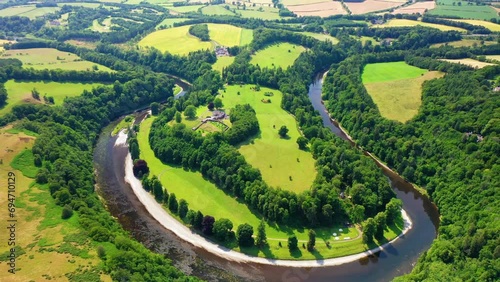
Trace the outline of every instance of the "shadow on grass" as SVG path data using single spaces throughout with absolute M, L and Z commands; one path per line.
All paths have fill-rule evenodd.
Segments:
M 302 250 L 301 252 L 300 248 L 298 248 L 292 251 L 290 251 L 290 255 L 294 258 L 298 258 L 302 257 Z

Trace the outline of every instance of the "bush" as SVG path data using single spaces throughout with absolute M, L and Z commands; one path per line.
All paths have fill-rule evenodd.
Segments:
M 73 215 L 73 211 L 71 207 L 67 205 L 65 205 L 62 211 L 62 213 L 61 218 L 64 219 L 68 219 Z

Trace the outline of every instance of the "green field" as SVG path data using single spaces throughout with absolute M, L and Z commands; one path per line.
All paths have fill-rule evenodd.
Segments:
M 436 48 L 444 45 L 448 46 L 459 47 L 465 47 L 480 46 L 481 44 L 481 40 L 475 39 L 463 39 L 461 40 L 443 43 L 439 43 L 431 45 L 432 48 Z M 485 45 L 491 45 L 496 44 L 496 42 L 490 41 L 483 41 L 484 46 Z
M 489 21 L 477 20 L 462 20 L 450 19 L 450 20 L 468 23 L 473 25 L 477 25 L 482 26 L 494 32 L 500 32 L 500 24 L 496 24 Z
M 444 31 L 454 30 L 462 32 L 466 32 L 466 30 L 461 28 L 444 25 L 424 22 L 411 20 L 403 19 L 392 19 L 381 25 L 375 25 L 372 27 L 378 28 L 391 27 L 420 26 L 435 28 Z
M 175 23 L 179 23 L 188 20 L 188 18 L 167 18 L 157 25 L 156 28 L 158 29 L 162 26 L 166 26 L 168 28 L 173 27 L 174 22 Z
M 22 16 L 27 17 L 31 19 L 35 19 L 37 17 L 42 16 L 46 14 L 53 13 L 61 9 L 60 7 L 48 7 L 36 8 L 35 5 L 24 5 L 20 6 L 15 6 L 0 10 L 0 17 L 17 16 Z
M 239 150 L 249 163 L 260 170 L 264 179 L 269 185 L 297 192 L 309 190 L 316 176 L 315 161 L 310 153 L 299 149 L 296 140 L 300 135 L 294 117 L 281 108 L 282 93 L 278 91 L 263 87 L 258 92 L 251 89 L 254 85 L 244 85 L 242 86 L 228 86 L 225 92 L 221 92 L 221 97 L 223 101 L 225 108 L 229 109 L 238 104 L 249 104 L 255 109 L 260 126 L 260 134 L 256 137 L 250 143 L 242 145 Z M 289 129 L 288 135 L 289 139 L 281 138 L 278 134 L 278 129 L 284 125 Z M 272 92 L 274 95 L 270 97 L 264 96 L 264 92 Z M 272 103 L 263 103 L 261 99 L 270 99 Z M 240 91 L 240 95 L 236 94 Z
M 43 97 L 44 95 L 53 97 L 56 105 L 61 105 L 63 102 L 65 97 L 71 97 L 80 95 L 85 90 L 90 90 L 95 87 L 103 85 L 98 83 L 91 83 L 87 84 L 79 83 L 69 83 L 47 82 L 40 81 L 36 82 L 17 82 L 13 80 L 9 80 L 4 84 L 8 94 L 7 105 L 0 109 L 0 116 L 1 116 L 7 113 L 16 105 L 27 103 L 43 103 Z M 41 100 L 42 102 L 36 100 L 32 98 L 31 92 L 35 87 L 40 94 Z
M 261 68 L 268 67 L 270 68 L 275 67 L 281 67 L 285 69 L 289 66 L 291 66 L 294 62 L 305 49 L 305 48 L 299 45 L 292 44 L 288 43 L 280 43 L 268 47 L 255 53 L 252 57 L 250 63 L 256 65 L 258 64 Z
M 219 5 L 208 5 L 210 6 L 203 7 L 201 10 L 202 14 L 207 15 L 226 15 L 232 16 L 236 15 L 232 12 L 224 8 L 223 6 Z
M 210 42 L 203 42 L 199 39 L 189 34 L 189 26 L 178 27 L 156 31 L 148 35 L 139 42 L 139 46 L 144 47 L 154 47 L 163 52 L 168 52 L 175 54 L 185 55 L 191 52 L 204 49 L 212 49 L 214 45 Z M 253 38 L 253 30 L 244 29 L 230 25 L 222 24 L 208 24 L 209 31 L 211 39 L 221 45 L 228 46 L 247 45 Z
M 337 44 L 339 41 L 338 39 L 329 35 L 325 34 L 316 33 L 310 32 L 299 32 L 304 35 L 310 36 L 317 39 L 321 41 L 325 41 L 325 40 L 329 41 L 333 44 Z
M 97 19 L 93 21 L 92 27 L 90 29 L 97 32 L 110 32 L 111 30 L 110 28 L 115 25 L 111 23 L 111 17 L 108 17 L 102 21 L 102 25 L 99 23 Z
M 226 56 L 222 57 L 218 57 L 216 62 L 212 65 L 213 70 L 217 70 L 222 73 L 222 69 L 228 66 L 234 62 L 235 57 L 229 57 Z
M 433 15 L 437 15 L 445 17 L 460 17 L 466 19 L 491 20 L 489 19 L 495 18 L 499 19 L 500 18 L 497 13 L 492 7 L 484 5 L 479 6 L 472 2 L 470 2 L 474 5 L 468 5 L 467 1 L 443 0 L 436 0 L 436 7 L 426 13 Z M 459 7 L 458 3 L 462 3 Z
M 25 49 L 7 50 L 2 54 L 1 58 L 15 58 L 21 60 L 23 64 L 23 67 L 31 67 L 35 69 L 51 69 L 74 70 L 92 70 L 93 66 L 97 66 L 98 70 L 103 71 L 113 71 L 107 67 L 91 62 L 83 60 L 75 54 L 61 51 L 51 48 L 34 48 L 32 49 Z
M 190 6 L 184 6 L 172 7 L 168 7 L 168 9 L 178 13 L 199 12 L 198 11 L 199 9 L 203 7 L 205 7 L 205 5 L 194 5 Z
M 227 218 L 232 221 L 235 229 L 239 224 L 248 223 L 256 228 L 261 220 L 243 204 L 226 194 L 211 183 L 206 181 L 199 172 L 187 171 L 179 167 L 173 167 L 162 163 L 155 156 L 148 143 L 149 132 L 154 118 L 149 118 L 142 122 L 138 138 L 141 154 L 141 158 L 146 160 L 152 174 L 159 176 L 161 182 L 168 192 L 176 194 L 177 199 L 186 199 L 190 209 L 199 210 L 205 215 L 213 215 L 216 219 Z M 338 226 L 329 228 L 321 228 L 315 229 L 317 235 L 316 246 L 317 252 L 311 253 L 304 250 L 291 254 L 286 246 L 287 238 L 292 232 L 296 234 L 300 244 L 307 241 L 307 229 L 292 229 L 280 226 L 266 224 L 266 232 L 270 247 L 264 252 L 254 248 L 242 250 L 235 246 L 230 246 L 237 250 L 253 255 L 264 257 L 276 257 L 284 259 L 315 259 L 319 255 L 324 258 L 339 257 L 364 251 L 368 248 L 362 241 L 358 230 L 354 228 L 343 228 L 341 233 Z M 387 238 L 395 238 L 395 232 L 388 228 L 385 234 Z M 335 242 L 333 232 L 339 233 L 340 240 Z M 326 247 L 326 241 L 331 243 L 331 248 Z M 351 239 L 343 241 L 343 237 L 350 237 Z M 283 247 L 279 247 L 280 241 Z
M 417 114 L 421 104 L 421 87 L 423 82 L 430 79 L 441 77 L 443 74 L 439 72 L 430 72 L 426 70 L 410 66 L 403 62 L 394 62 L 390 63 L 379 63 L 366 65 L 363 71 L 362 78 L 363 83 L 368 93 L 378 108 L 382 116 L 388 119 L 404 122 L 408 121 Z

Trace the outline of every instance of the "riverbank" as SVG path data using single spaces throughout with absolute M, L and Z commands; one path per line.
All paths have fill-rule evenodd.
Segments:
M 374 254 L 387 248 L 390 244 L 402 237 L 412 228 L 412 223 L 407 213 L 402 209 L 402 214 L 404 222 L 404 227 L 402 233 L 388 243 L 378 247 L 361 253 L 338 258 L 314 260 L 305 260 L 301 261 L 289 260 L 280 260 L 249 256 L 229 249 L 214 243 L 203 237 L 195 233 L 174 218 L 157 203 L 153 196 L 143 189 L 141 182 L 133 175 L 132 168 L 133 164 L 129 153 L 125 161 L 125 181 L 129 183 L 134 193 L 147 210 L 160 224 L 174 233 L 183 240 L 197 247 L 202 248 L 211 253 L 227 260 L 243 263 L 251 262 L 261 264 L 294 267 L 312 267 L 335 266 L 355 261 Z M 116 141 L 115 146 L 126 146 L 127 134 L 120 132 Z

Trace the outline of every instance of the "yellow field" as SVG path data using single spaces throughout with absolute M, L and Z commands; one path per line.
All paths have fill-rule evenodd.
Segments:
M 461 28 L 448 26 L 444 25 L 428 23 L 417 21 L 402 19 L 392 19 L 381 25 L 374 25 L 373 27 L 377 28 L 392 27 L 414 26 L 418 26 L 418 25 L 426 27 L 436 28 L 443 31 L 447 31 L 454 30 L 462 32 L 466 32 L 466 30 Z
M 139 46 L 144 47 L 154 47 L 163 52 L 168 52 L 173 54 L 186 55 L 190 52 L 205 49 L 212 49 L 214 45 L 210 42 L 204 42 L 197 38 L 189 34 L 189 26 L 178 27 L 156 31 L 148 35 L 139 42 Z M 247 44 L 252 41 L 253 35 L 252 30 L 244 29 L 230 25 L 222 24 L 208 24 L 211 40 L 225 46 L 234 46 Z
M 421 104 L 421 100 L 422 84 L 424 81 L 444 76 L 441 72 L 432 71 L 415 78 L 404 79 L 380 82 L 364 83 L 365 88 L 377 106 L 382 116 L 388 119 L 403 122 L 405 122 L 411 119 L 417 114 Z
M 62 207 L 56 206 L 47 188 L 41 188 L 37 186 L 31 186 L 33 179 L 24 176 L 21 172 L 14 169 L 10 164 L 16 155 L 26 149 L 30 149 L 33 145 L 35 138 L 20 132 L 16 133 L 9 127 L 0 128 L 0 142 L 2 146 L 0 153 L 0 182 L 6 184 L 8 180 L 7 174 L 11 172 L 15 173 L 16 183 L 15 194 L 16 246 L 21 247 L 25 254 L 18 254 L 16 261 L 16 274 L 7 273 L 8 267 L 5 261 L 0 262 L 0 267 L 4 270 L 0 272 L 0 281 L 43 281 L 47 280 L 62 281 L 70 280 L 64 275 L 77 272 L 79 268 L 85 270 L 95 267 L 101 263 L 96 254 L 93 247 L 88 241 L 82 244 L 65 243 L 64 237 L 68 235 L 77 235 L 82 232 L 78 227 L 78 217 L 75 213 L 69 220 L 61 220 L 61 213 Z M 6 223 L 8 218 L 7 207 L 7 187 L 0 195 L 0 206 L 5 207 L 5 212 L 0 214 L 0 220 Z M 75 249 L 81 251 L 80 256 L 61 251 L 62 244 L 72 244 Z M 1 231 L 0 236 L 1 242 L 6 242 L 10 232 Z M 6 244 L 0 244 L 0 253 L 6 253 L 10 247 Z M 111 281 L 110 276 L 100 275 L 101 280 Z
M 494 32 L 500 32 L 500 25 L 488 21 L 476 20 L 464 20 L 452 19 L 450 20 L 461 22 L 469 23 L 469 24 L 482 26 L 487 28 Z
M 457 63 L 467 65 L 476 68 L 483 68 L 487 66 L 495 65 L 495 64 L 484 62 L 483 62 L 468 58 L 464 58 L 466 59 L 440 59 L 440 60 L 449 62 L 453 63 Z
M 498 62 L 499 64 L 500 62 L 500 55 L 490 55 L 486 56 L 487 59 L 494 60 Z
M 443 45 L 447 45 L 455 47 L 470 47 L 475 45 L 478 46 L 482 43 L 481 42 L 480 40 L 468 39 L 461 39 L 463 40 L 449 42 L 445 43 L 439 43 L 431 45 L 432 48 L 436 48 L 441 46 Z M 490 41 L 483 41 L 484 45 L 491 45 L 496 44 L 496 42 Z

